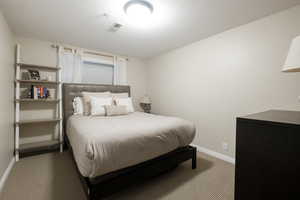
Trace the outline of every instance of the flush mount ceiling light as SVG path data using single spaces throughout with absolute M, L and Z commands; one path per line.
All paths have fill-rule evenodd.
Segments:
M 124 11 L 130 18 L 137 19 L 137 18 L 141 20 L 142 19 L 146 19 L 150 17 L 153 12 L 153 8 L 152 4 L 146 1 L 142 0 L 129 0 L 124 6 Z

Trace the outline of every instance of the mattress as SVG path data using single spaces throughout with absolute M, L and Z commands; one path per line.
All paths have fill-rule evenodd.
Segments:
M 127 115 L 109 117 L 93 116 L 73 115 L 68 119 L 66 132 L 73 150 L 74 157 L 80 172 L 83 176 L 91 178 L 141 163 L 172 151 L 178 148 L 189 145 L 193 140 L 195 136 L 195 126 L 190 122 L 179 118 L 156 115 L 139 112 L 135 112 Z

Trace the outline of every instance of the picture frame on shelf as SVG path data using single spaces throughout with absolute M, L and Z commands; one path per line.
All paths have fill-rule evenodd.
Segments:
M 40 80 L 40 74 L 38 70 L 34 70 L 30 69 L 28 71 L 30 75 L 30 79 L 33 80 Z

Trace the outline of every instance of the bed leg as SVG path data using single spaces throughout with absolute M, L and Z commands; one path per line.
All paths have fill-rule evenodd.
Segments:
M 91 196 L 88 197 L 88 200 L 99 200 L 102 198 L 98 198 L 98 199 L 94 196 L 89 195 Z
M 195 147 L 193 148 L 192 163 L 192 169 L 196 169 L 197 167 L 197 148 Z
M 97 200 L 94 193 L 92 189 L 89 188 L 87 192 L 87 200 Z M 100 198 L 98 199 L 100 200 Z

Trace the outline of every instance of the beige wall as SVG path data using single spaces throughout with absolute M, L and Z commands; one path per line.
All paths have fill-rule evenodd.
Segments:
M 21 37 L 17 37 L 17 41 L 21 46 L 21 61 L 25 63 L 36 64 L 43 65 L 56 66 L 57 58 L 56 50 L 51 47 L 51 42 Z M 140 60 L 136 58 L 129 58 L 127 75 L 128 77 L 128 82 L 131 87 L 131 90 L 135 106 L 137 110 L 141 110 L 138 104 L 139 99 L 146 93 L 146 67 L 144 63 Z M 57 127 L 49 127 L 45 127 L 45 125 L 42 125 L 36 129 L 39 131 L 33 131 L 33 127 L 31 126 L 24 127 L 23 132 L 25 137 L 23 137 L 22 142 L 23 143 L 34 141 L 38 141 L 49 140 L 53 135 L 53 128 L 57 130 Z M 51 105 L 41 106 L 23 105 L 21 109 L 22 111 L 21 118 L 33 118 L 42 117 L 46 118 L 55 115 L 55 105 Z
M 131 92 L 133 99 L 135 107 L 137 110 L 142 111 L 142 110 L 139 105 L 139 102 L 142 97 L 146 94 L 147 78 L 146 70 L 147 70 L 145 63 L 141 60 L 137 58 L 129 58 L 128 63 L 128 69 L 127 73 L 128 83 L 131 87 Z
M 291 40 L 300 33 L 300 6 L 288 10 L 231 30 L 209 38 L 169 52 L 148 61 L 148 91 L 153 101 L 153 112 L 162 114 L 178 116 L 193 121 L 197 127 L 197 137 L 193 143 L 209 149 L 234 157 L 235 153 L 235 117 L 271 109 L 283 109 L 300 110 L 300 103 L 297 98 L 300 94 L 300 74 L 295 73 L 291 74 L 282 73 L 281 69 L 286 57 Z M 228 142 L 230 151 L 223 151 L 222 142 Z
M 9 163 L 13 157 L 14 145 L 14 106 L 14 85 L 13 81 L 14 73 L 14 46 L 15 44 L 13 35 L 10 30 L 1 12 L 0 13 L 0 89 L 1 93 L 0 108 L 0 166 L 0 178 L 1 178 Z

